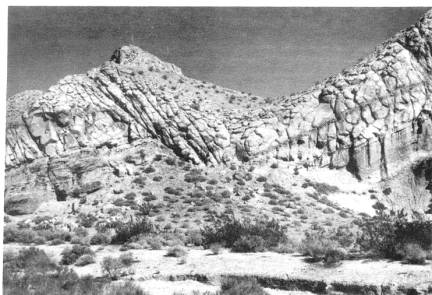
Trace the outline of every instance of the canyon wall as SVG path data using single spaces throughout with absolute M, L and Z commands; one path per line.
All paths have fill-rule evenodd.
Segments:
M 218 165 L 234 161 L 252 161 L 266 155 L 272 155 L 283 160 L 304 164 L 348 170 L 359 178 L 387 179 L 420 157 L 429 157 L 432 149 L 431 135 L 432 87 L 432 11 L 429 12 L 415 24 L 377 47 L 374 52 L 351 67 L 298 94 L 271 100 L 186 77 L 177 66 L 163 61 L 135 46 L 125 46 L 115 51 L 110 60 L 84 74 L 67 76 L 44 93 L 40 91 L 27 91 L 8 98 L 6 142 L 7 193 L 18 190 L 20 181 L 13 178 L 22 170 L 30 171 L 36 164 L 38 173 L 49 181 L 42 186 L 49 186 L 60 200 L 72 193 L 74 185 L 82 180 L 76 176 L 90 174 L 94 171 L 115 171 L 113 167 L 97 160 L 118 148 L 124 149 L 143 139 L 152 138 L 170 148 L 179 156 L 196 164 Z M 29 174 L 26 184 L 37 182 Z M 89 159 L 81 157 L 83 152 L 91 155 Z

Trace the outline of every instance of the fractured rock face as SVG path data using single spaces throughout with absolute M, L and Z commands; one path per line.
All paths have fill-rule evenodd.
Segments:
M 8 99 L 6 166 L 10 175 L 35 161 L 46 159 L 45 177 L 58 199 L 62 199 L 80 186 L 87 192 L 100 188 L 104 183 L 96 177 L 102 171 L 110 171 L 119 175 L 127 172 L 121 164 L 94 161 L 83 156 L 82 152 L 131 146 L 134 142 L 151 137 L 158 140 L 181 157 L 195 163 L 215 164 L 224 163 L 236 157 L 242 161 L 258 158 L 264 154 L 274 151 L 281 159 L 335 168 L 345 168 L 361 178 L 378 175 L 383 179 L 396 172 L 402 163 L 417 152 L 430 152 L 432 147 L 431 137 L 432 85 L 432 11 L 429 11 L 418 23 L 378 46 L 373 53 L 355 65 L 304 92 L 267 103 L 263 99 L 186 77 L 178 67 L 163 61 L 135 46 L 125 46 L 115 51 L 111 60 L 85 74 L 65 77 L 45 93 L 38 91 L 28 91 Z

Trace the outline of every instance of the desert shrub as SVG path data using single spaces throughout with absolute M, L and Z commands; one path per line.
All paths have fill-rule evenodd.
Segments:
M 170 247 L 167 251 L 166 256 L 169 257 L 184 257 L 187 253 L 187 251 L 182 247 L 178 245 L 176 246 Z
M 95 261 L 93 255 L 86 254 L 84 255 L 79 257 L 75 263 L 76 266 L 84 266 L 86 265 L 95 263 Z
M 270 248 L 276 246 L 287 239 L 284 231 L 280 225 L 276 220 L 259 219 L 255 220 L 245 219 L 241 221 L 231 217 L 227 216 L 220 219 L 217 219 L 202 229 L 203 241 L 203 246 L 208 247 L 214 243 L 220 243 L 229 248 L 232 248 L 236 242 L 244 237 L 256 236 L 261 237 L 264 241 L 264 248 Z
M 123 197 L 127 200 L 134 200 L 136 197 L 136 193 L 132 192 L 128 193 Z
M 37 216 L 33 218 L 32 221 L 37 225 L 41 223 L 47 221 L 49 221 L 53 218 L 49 216 Z
M 145 292 L 138 286 L 134 283 L 130 281 L 125 281 L 127 282 L 123 282 L 115 284 L 110 284 L 105 287 L 103 295 L 150 295 L 146 292 Z
M 209 248 L 211 251 L 213 255 L 218 255 L 220 252 L 222 248 L 222 245 L 219 243 L 214 243 L 210 245 Z
M 103 274 L 107 276 L 111 279 L 114 280 L 118 279 L 121 275 L 122 273 L 123 265 L 119 258 L 114 258 L 110 256 L 106 256 L 108 257 L 104 257 L 101 263 L 101 266 Z
M 64 243 L 64 241 L 60 239 L 53 239 L 50 243 L 50 245 L 59 245 Z
M 355 244 L 356 235 L 350 230 L 343 227 L 334 230 L 328 230 L 314 223 L 309 230 L 305 234 L 305 238 L 301 241 L 300 249 L 303 255 L 310 256 L 312 262 L 322 261 L 327 264 L 333 264 L 345 259 L 347 251 L 344 249 L 351 249 Z
M 201 246 L 203 241 L 203 237 L 202 236 L 201 231 L 197 230 L 189 230 L 186 234 L 187 238 L 186 242 L 187 244 L 191 244 L 195 246 Z
M 361 232 L 358 242 L 362 250 L 376 256 L 393 259 L 404 259 L 404 247 L 410 244 L 415 244 L 425 251 L 430 251 L 432 248 L 432 221 L 428 220 L 409 220 L 403 211 L 395 212 L 393 211 L 387 212 L 384 206 L 376 206 L 376 213 L 373 217 L 365 216 L 358 222 Z
M 127 163 L 135 164 L 135 160 L 133 155 L 128 155 L 124 157 L 124 161 Z
M 274 246 L 271 250 L 276 252 L 279 253 L 285 253 L 283 254 L 289 253 L 293 253 L 299 250 L 299 241 L 297 240 L 292 240 L 290 239 L 282 243 L 279 243 L 275 248 Z
M 221 196 L 224 198 L 229 198 L 231 196 L 231 192 L 228 190 L 224 190 L 221 192 Z
M 146 217 L 142 217 L 134 221 L 130 220 L 129 222 L 121 223 L 117 224 L 114 229 L 115 233 L 111 239 L 111 244 L 122 244 L 129 241 L 132 238 L 137 236 L 141 234 L 147 234 L 151 233 L 154 229 L 154 227 L 150 220 L 149 221 Z
M 349 216 L 346 212 L 342 211 L 340 213 L 339 211 L 339 216 L 343 218 L 348 218 Z
M 174 195 L 181 195 L 181 190 L 173 188 L 174 187 L 165 187 L 164 190 L 166 193 Z
M 201 174 L 202 172 L 201 170 L 197 169 L 192 169 L 189 173 L 185 174 L 184 179 L 184 181 L 190 183 L 194 183 L 195 187 L 199 182 L 203 182 L 207 180 L 207 178 Z
M 143 176 L 139 176 L 133 180 L 132 179 L 132 183 L 133 183 L 137 184 L 141 186 L 145 185 L 145 182 L 147 178 Z M 150 172 L 145 172 L 148 173 Z
M 260 236 L 254 235 L 244 235 L 246 236 L 242 236 L 237 240 L 235 241 L 232 247 L 232 251 L 237 252 L 241 252 L 245 253 L 250 252 L 263 252 L 265 249 L 265 243 L 264 239 Z
M 78 223 L 82 226 L 86 228 L 90 228 L 95 223 L 97 219 L 94 215 L 90 214 L 88 214 L 80 213 L 78 216 Z
M 175 166 L 176 164 L 176 159 L 171 157 L 165 159 L 165 163 L 171 166 Z
M 346 258 L 347 254 L 347 253 L 344 249 L 340 248 L 329 248 L 325 253 L 325 254 L 323 258 L 323 262 L 327 265 L 332 265 L 337 263 Z
M 87 254 L 90 255 L 94 255 L 94 253 L 90 248 L 90 247 L 82 245 L 73 245 L 72 248 L 65 248 L 61 253 L 62 257 L 61 260 L 61 264 L 66 265 L 70 265 L 76 262 L 78 259 L 80 257 Z
M 83 227 L 80 226 L 78 227 L 73 231 L 76 236 L 81 237 L 86 237 L 88 234 L 88 230 Z
M 157 161 L 161 161 L 163 156 L 160 154 L 156 154 L 153 159 L 153 160 L 157 162 Z
M 301 186 L 304 188 L 311 187 L 315 189 L 315 191 L 319 193 L 320 194 L 327 195 L 331 193 L 334 193 L 339 191 L 339 188 L 335 186 L 330 185 L 326 183 L 314 182 L 309 180 L 305 180 L 307 181 Z
M 72 237 L 72 238 L 70 242 L 72 245 L 77 244 L 83 244 L 84 242 L 82 238 L 77 236 L 76 236 Z
M 404 260 L 411 264 L 425 264 L 427 256 L 426 252 L 420 245 L 412 243 L 409 243 L 404 246 L 402 255 Z
M 270 205 L 277 205 L 277 201 L 275 200 L 271 200 L 267 203 Z
M 358 231 L 354 229 L 353 229 L 352 225 L 342 225 L 332 230 L 328 236 L 333 240 L 337 242 L 341 247 L 346 248 L 351 248 L 356 247 L 356 243 L 358 236 Z
M 157 170 L 152 166 L 149 166 L 145 168 L 144 171 L 144 172 L 148 174 L 153 173 Z
M 209 179 L 207 183 L 211 185 L 215 185 L 219 182 L 215 179 L 210 179 L 210 181 Z
M 132 253 L 128 252 L 120 255 L 119 258 L 122 264 L 125 266 L 129 267 L 134 261 L 134 259 Z
M 221 291 L 221 295 L 246 295 L 244 294 L 253 295 L 269 295 L 264 290 L 258 283 L 255 278 L 243 278 L 229 277 L 222 280 Z
M 4 243 L 27 243 L 25 244 L 31 243 L 42 244 L 46 241 L 43 238 L 41 239 L 34 230 L 29 229 L 25 228 L 18 228 L 17 226 L 13 225 L 5 225 L 4 230 L 3 239 Z
M 39 236 L 44 238 L 45 240 L 50 241 L 55 240 L 70 241 L 72 237 L 71 233 L 69 231 L 54 229 L 55 228 L 47 230 L 40 230 L 35 232 L 39 235 Z
M 268 179 L 264 176 L 261 176 L 257 177 L 256 181 L 261 182 L 266 182 L 267 180 Z
M 4 223 L 8 223 L 12 221 L 10 217 L 8 215 L 7 216 L 5 212 L 4 219 Z
M 106 235 L 101 233 L 97 233 L 91 237 L 90 241 L 89 241 L 91 245 L 97 245 L 108 244 L 110 241 L 109 237 Z
M 103 282 L 97 282 L 90 276 L 86 276 L 81 278 L 73 271 L 65 267 L 59 267 L 48 258 L 44 251 L 33 247 L 21 249 L 18 254 L 10 257 L 3 261 L 3 294 L 29 294 L 30 288 L 36 292 L 30 294 L 58 295 L 73 295 L 77 294 L 88 295 L 94 295 L 101 294 Z
M 57 266 L 50 259 L 44 251 L 35 247 L 31 247 L 27 248 L 19 249 L 18 255 L 12 257 L 5 262 L 13 262 L 13 265 L 8 266 L 15 267 L 21 269 L 27 269 L 36 268 L 41 271 L 48 271 L 57 269 Z
M 154 210 L 154 206 L 151 203 L 147 202 L 142 202 L 141 204 L 136 206 L 137 213 L 135 214 L 141 218 L 144 217 L 149 216 L 152 210 Z
M 122 198 L 118 198 L 111 203 L 114 205 L 120 207 L 124 206 L 127 207 L 132 207 L 136 206 L 136 202 L 133 200 L 129 200 Z
M 163 244 L 161 238 L 160 238 L 156 236 L 150 236 L 145 239 L 147 240 L 145 240 L 152 250 L 158 250 L 162 249 Z
M 278 167 L 278 163 L 272 163 L 270 167 L 273 169 L 279 168 Z
M 328 214 L 333 214 L 334 212 L 334 210 L 328 207 L 326 209 L 325 207 L 322 211 L 323 213 Z
M 154 178 L 153 176 L 153 181 L 159 182 L 164 178 L 161 176 L 155 176 Z

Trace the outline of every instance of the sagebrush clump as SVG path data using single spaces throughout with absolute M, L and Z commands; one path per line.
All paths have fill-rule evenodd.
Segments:
M 87 254 L 88 255 L 94 255 L 94 253 L 90 248 L 90 247 L 82 245 L 73 245 L 72 248 L 65 248 L 62 252 L 61 264 L 68 265 L 74 264 L 78 259 L 80 257 Z
M 142 217 L 136 220 L 131 220 L 128 222 L 118 224 L 115 228 L 115 233 L 111 239 L 111 244 L 121 244 L 125 243 L 129 241 L 133 238 L 139 235 L 144 234 L 151 234 L 154 230 L 154 225 L 146 217 Z
M 382 204 L 376 207 L 376 214 L 372 217 L 365 216 L 357 222 L 361 230 L 361 234 L 357 241 L 363 251 L 375 256 L 399 260 L 404 259 L 408 254 L 408 258 L 413 256 L 413 252 L 418 251 L 420 256 L 422 251 L 432 251 L 432 221 L 419 219 L 417 220 L 409 220 L 403 211 L 396 212 L 392 211 L 388 212 Z M 414 261 L 417 259 L 408 259 L 408 261 Z
M 263 251 L 263 249 L 269 249 L 287 240 L 284 229 L 282 227 L 276 220 L 268 220 L 264 219 L 250 220 L 251 219 L 239 220 L 228 216 L 214 221 L 214 222 L 206 226 L 202 229 L 203 245 L 208 248 L 215 243 L 219 243 L 228 248 L 234 249 L 232 248 L 235 247 L 235 251 L 248 252 Z

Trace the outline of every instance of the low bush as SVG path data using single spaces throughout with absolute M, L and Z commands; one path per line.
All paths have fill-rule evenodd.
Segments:
M 81 227 L 77 227 L 74 231 L 75 235 L 79 237 L 86 237 L 88 235 L 88 231 L 83 227 L 79 226 Z
M 214 243 L 210 245 L 209 248 L 211 251 L 213 255 L 217 255 L 221 252 L 222 246 L 220 243 Z
M 15 225 L 5 225 L 4 230 L 3 239 L 4 243 L 23 243 L 27 244 L 31 243 L 42 244 L 46 241 L 43 238 L 39 237 L 35 231 L 30 229 L 24 228 L 19 228 Z
M 114 228 L 115 232 L 114 236 L 110 239 L 112 244 L 122 244 L 129 241 L 133 238 L 139 235 L 144 234 L 148 234 L 154 231 L 154 227 L 150 220 L 149 221 L 146 217 L 142 217 L 134 221 L 133 220 L 124 223 L 120 223 Z
M 161 238 L 156 236 L 150 236 L 145 239 L 145 240 L 152 250 L 158 250 L 162 249 L 163 243 Z
M 193 183 L 196 187 L 199 182 L 203 182 L 207 180 L 207 178 L 201 174 L 202 172 L 201 170 L 197 169 L 192 169 L 189 173 L 185 174 L 184 179 L 185 182 L 192 183 Z
M 149 295 L 149 293 L 145 292 L 138 286 L 134 283 L 130 281 L 125 281 L 127 282 L 123 282 L 114 284 L 113 283 L 106 286 L 104 290 L 103 295 Z
M 79 257 L 75 263 L 76 266 L 83 266 L 95 263 L 95 261 L 93 255 L 86 254 L 84 255 Z
M 244 235 L 246 236 L 242 236 L 233 244 L 232 249 L 233 252 L 241 252 L 245 253 L 250 252 L 263 252 L 265 249 L 265 243 L 264 239 L 260 236 L 254 235 Z
M 190 230 L 186 232 L 187 241 L 186 239 L 186 243 L 188 244 L 191 244 L 195 246 L 201 246 L 203 242 L 203 238 L 200 230 Z
M 187 252 L 183 247 L 176 245 L 178 246 L 174 246 L 168 249 L 166 255 L 168 257 L 182 257 L 186 256 Z
M 333 265 L 345 259 L 347 255 L 347 253 L 344 249 L 340 248 L 331 248 L 326 251 L 324 256 L 323 259 L 324 264 L 329 265 Z
M 50 260 L 43 250 L 32 247 L 19 250 L 17 255 L 10 256 L 3 260 L 3 293 L 14 295 L 24 294 L 65 295 L 97 295 L 103 293 L 103 281 L 96 281 L 90 276 L 80 277 L 73 271 L 64 266 L 60 267 Z
M 303 254 L 310 257 L 312 262 L 322 261 L 326 264 L 334 264 L 346 258 L 347 251 L 344 249 L 352 249 L 355 247 L 356 235 L 352 230 L 345 226 L 340 227 L 336 229 L 328 230 L 314 223 L 309 230 L 305 234 L 305 238 L 301 241 L 300 249 Z
M 203 245 L 208 248 L 212 243 L 220 243 L 226 247 L 232 248 L 237 241 L 241 240 L 238 245 L 244 244 L 250 238 L 252 243 L 254 239 L 257 242 L 257 237 L 261 237 L 264 242 L 263 247 L 267 249 L 278 245 L 278 244 L 287 240 L 287 238 L 283 229 L 279 223 L 275 220 L 259 219 L 255 220 L 245 219 L 241 221 L 229 216 L 224 217 L 216 220 L 202 229 Z M 256 236 L 253 238 L 250 236 Z M 259 247 L 255 249 L 261 249 Z
M 362 250 L 367 252 L 375 256 L 399 260 L 404 258 L 404 250 L 407 245 L 414 244 L 424 251 L 428 251 L 432 250 L 432 221 L 419 219 L 417 220 L 408 220 L 407 216 L 403 211 L 395 212 L 393 211 L 387 212 L 383 204 L 375 207 L 377 212 L 373 217 L 365 216 L 357 222 L 361 230 L 361 234 L 357 242 L 361 246 Z M 409 249 L 415 246 L 408 246 Z
M 88 214 L 80 213 L 78 216 L 78 221 L 79 225 L 84 226 L 82 227 L 88 228 L 92 227 L 92 226 L 97 220 L 97 219 L 94 215 L 90 214 Z
M 119 258 L 121 262 L 124 266 L 129 267 L 134 261 L 134 259 L 132 253 L 128 252 L 127 252 L 120 255 Z
M 314 188 L 316 192 L 317 192 L 320 194 L 326 195 L 340 191 L 339 190 L 339 188 L 335 186 L 330 185 L 326 183 L 315 182 L 308 180 L 301 186 L 305 188 L 310 187 Z
M 268 179 L 264 176 L 261 176 L 257 177 L 256 181 L 261 182 L 266 182 L 267 180 Z
M 165 159 L 165 163 L 171 166 L 175 166 L 177 162 L 176 159 L 177 158 L 172 157 L 172 158 L 170 157 Z
M 148 174 L 150 173 L 154 173 L 156 170 L 153 166 L 149 166 L 145 168 L 144 171 L 144 172 Z
M 45 240 L 50 241 L 55 240 L 70 241 L 72 237 L 71 233 L 67 231 L 55 229 L 53 228 L 54 229 L 44 230 L 35 231 L 39 236 L 44 238 Z
M 60 239 L 55 239 L 51 241 L 50 244 L 51 245 L 59 245 L 64 243 L 64 241 Z
M 402 255 L 403 255 L 403 259 L 407 262 L 411 264 L 425 264 L 427 256 L 427 254 L 425 250 L 419 245 L 414 243 L 409 243 L 404 246 L 404 247 Z
M 121 276 L 123 267 L 124 267 L 122 263 L 119 258 L 114 258 L 110 256 L 106 256 L 108 257 L 104 257 L 101 263 L 101 266 L 103 274 L 107 276 L 112 280 L 116 280 Z
M 90 247 L 82 245 L 73 245 L 72 248 L 65 248 L 62 252 L 61 264 L 66 265 L 70 265 L 75 263 L 78 259 L 80 257 L 87 254 L 90 255 L 94 255 L 94 253 L 90 248 Z
M 221 291 L 221 295 L 246 295 L 244 294 L 251 295 L 268 295 L 255 279 L 251 278 L 243 278 L 229 277 L 222 280 Z
M 49 271 L 57 269 L 56 264 L 50 260 L 50 259 L 44 251 L 35 247 L 26 248 L 20 249 L 17 255 L 10 255 L 10 259 L 5 259 L 5 262 L 12 262 L 8 266 L 15 269 L 15 268 L 24 270 L 27 269 L 37 269 L 41 271 Z
M 161 176 L 155 176 L 154 178 L 153 176 L 153 181 L 159 182 L 164 178 Z
M 110 242 L 110 238 L 106 235 L 102 233 L 97 233 L 91 237 L 89 242 L 90 242 L 91 245 L 99 245 L 108 244 Z
M 146 177 L 140 176 L 136 178 L 132 181 L 132 183 L 137 184 L 137 185 L 142 187 L 143 186 L 146 184 Z

